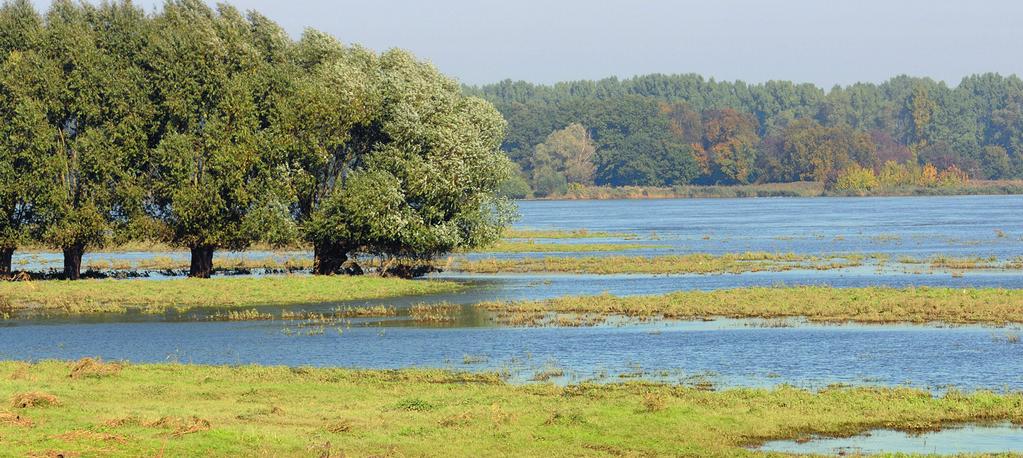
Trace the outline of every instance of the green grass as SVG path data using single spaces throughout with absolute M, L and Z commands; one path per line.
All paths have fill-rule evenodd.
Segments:
M 942 397 L 907 388 L 830 388 L 817 392 L 785 387 L 774 389 L 731 389 L 715 393 L 690 387 L 633 382 L 623 384 L 558 386 L 547 384 L 507 385 L 497 375 L 456 373 L 436 370 L 377 371 L 246 366 L 220 367 L 167 364 L 110 366 L 50 361 L 36 364 L 0 362 L 0 449 L 11 456 L 74 454 L 88 456 L 432 456 L 447 454 L 468 456 L 755 456 L 745 448 L 774 439 L 795 439 L 818 435 L 848 436 L 876 428 L 925 431 L 956 423 L 1007 420 L 1023 424 L 1023 394 L 965 393 L 953 390 Z M 55 403 L 19 409 L 10 400 L 42 399 L 49 395 Z
M 682 291 L 663 295 L 622 297 L 610 295 L 563 297 L 540 301 L 486 302 L 476 306 L 498 314 L 499 321 L 511 324 L 532 326 L 551 324 L 579 325 L 598 324 L 608 317 L 621 316 L 650 319 L 700 319 L 714 317 L 749 318 L 778 318 L 801 317 L 813 322 L 910 323 L 994 324 L 1023 323 L 1023 290 L 986 288 L 980 289 L 936 288 L 924 287 L 903 289 L 882 287 L 840 288 L 821 286 L 798 287 L 760 287 L 699 291 Z M 558 320 L 550 314 L 571 314 L 579 318 Z
M 651 256 L 555 257 L 508 259 L 488 259 L 473 261 L 461 261 L 454 268 L 459 271 L 478 273 L 569 273 L 592 274 L 686 274 L 735 273 L 765 271 L 781 271 L 799 269 L 824 270 L 861 266 L 866 255 L 851 254 L 815 256 L 789 253 L 748 252 L 744 253 L 717 255 L 699 254 Z
M 153 313 L 170 308 L 184 309 L 201 306 L 236 307 L 262 305 L 289 305 L 432 294 L 458 290 L 461 286 L 453 282 L 409 280 L 368 276 L 270 276 L 204 279 L 138 280 L 100 280 L 13 282 L 0 282 L 0 308 L 9 311 L 21 309 L 52 310 L 73 313 L 120 312 L 130 308 L 139 308 Z

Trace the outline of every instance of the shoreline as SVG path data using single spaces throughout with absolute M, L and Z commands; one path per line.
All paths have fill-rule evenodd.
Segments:
M 822 183 L 810 182 L 777 183 L 742 185 L 689 185 L 670 187 L 640 186 L 586 186 L 562 195 L 516 199 L 517 201 L 634 200 L 707 199 L 784 198 L 855 197 L 933 197 L 1023 195 L 1023 180 L 977 180 L 964 186 L 948 187 L 926 187 L 916 186 L 893 188 L 859 193 L 827 191 Z

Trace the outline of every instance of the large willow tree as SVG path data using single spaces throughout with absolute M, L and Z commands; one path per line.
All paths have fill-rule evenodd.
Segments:
M 476 247 L 495 240 L 510 217 L 509 205 L 493 196 L 510 167 L 499 149 L 505 124 L 494 108 L 480 99 L 463 96 L 457 83 L 399 49 L 378 56 L 359 48 L 345 48 L 322 34 L 308 33 L 296 49 L 297 60 L 310 71 L 284 120 L 305 141 L 297 144 L 299 212 L 305 239 L 315 247 L 315 274 L 343 272 L 345 262 L 357 254 L 379 255 L 399 260 L 423 260 L 451 250 Z
M 190 276 L 209 278 L 216 249 L 243 249 L 253 242 L 280 231 L 265 232 L 266 227 L 286 227 L 290 225 L 285 203 L 278 199 L 278 178 L 272 162 L 274 150 L 265 116 L 261 112 L 267 94 L 261 84 L 272 65 L 263 49 L 256 45 L 255 25 L 264 23 L 251 21 L 229 6 L 222 5 L 216 12 L 197 0 L 167 2 L 161 15 L 155 18 L 147 62 L 153 85 L 161 136 L 151 155 L 149 171 L 152 198 L 149 212 L 161 225 L 160 236 L 167 242 L 191 250 Z
M 66 277 L 78 278 L 84 251 L 134 237 L 158 240 L 191 250 L 190 276 L 210 277 L 215 250 L 243 250 L 258 241 L 281 244 L 303 239 L 314 247 L 317 274 L 340 273 L 354 256 L 367 255 L 418 261 L 455 249 L 475 247 L 496 239 L 510 215 L 507 203 L 493 196 L 510 165 L 499 150 L 506 123 L 488 102 L 462 95 L 460 85 L 401 50 L 379 54 L 357 47 L 347 47 L 325 34 L 309 30 L 297 43 L 272 21 L 254 12 L 244 14 L 225 4 L 213 9 L 200 0 L 169 0 L 159 13 L 149 16 L 127 1 L 93 5 L 59 0 L 41 17 L 26 0 L 16 0 L 0 8 L 0 135 L 0 178 L 12 184 L 0 190 L 0 273 L 8 272 L 13 249 L 27 241 L 43 242 L 64 250 Z
M 46 121 L 41 95 L 37 91 L 39 84 L 33 84 L 35 69 L 40 63 L 41 58 L 35 51 L 41 42 L 43 30 L 42 19 L 27 0 L 0 5 L 0 120 L 0 189 L 0 277 L 12 273 L 12 257 L 18 246 L 31 240 L 33 229 L 38 229 L 39 210 L 47 192 L 46 158 L 48 153 L 50 129 Z
M 136 60 L 144 44 L 145 14 L 128 2 L 106 3 L 99 7 L 56 0 L 42 19 L 29 12 L 25 1 L 4 5 L 4 20 L 18 23 L 3 30 L 5 58 L 3 82 L 4 148 L 3 173 L 17 175 L 1 205 L 8 217 L 3 236 L 7 250 L 30 229 L 37 230 L 41 241 L 64 251 L 64 275 L 72 280 L 79 277 L 83 253 L 89 248 L 100 247 L 118 235 L 129 233 L 141 207 L 142 191 L 138 177 L 140 161 L 147 148 L 149 111 L 145 77 Z M 6 261 L 10 253 L 6 250 L 0 260 Z

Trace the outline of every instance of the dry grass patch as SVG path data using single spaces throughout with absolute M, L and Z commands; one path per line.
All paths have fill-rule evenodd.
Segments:
M 211 423 L 207 420 L 194 416 L 189 419 L 179 423 L 172 434 L 175 437 L 180 437 L 184 435 L 191 434 L 203 431 L 207 431 L 211 429 Z
M 56 440 L 57 439 L 69 442 L 89 441 L 106 442 L 115 442 L 121 444 L 126 444 L 127 440 L 122 436 L 107 433 L 103 433 L 85 430 L 75 430 L 53 436 Z
M 0 412 L 0 425 L 6 426 L 25 427 L 30 427 L 34 426 L 34 422 L 31 420 L 20 415 L 6 412 Z
M 643 407 L 646 412 L 657 412 L 665 409 L 667 404 L 667 399 L 663 394 L 652 392 L 648 392 L 643 395 L 642 399 Z
M 38 452 L 29 452 L 26 457 L 33 458 L 76 458 L 82 455 L 81 453 L 74 451 L 67 451 L 49 450 Z
M 342 419 L 326 425 L 325 430 L 328 432 L 335 434 L 346 433 L 352 431 L 353 426 L 351 421 Z
M 12 407 L 21 409 L 37 407 L 56 406 L 60 404 L 58 398 L 51 394 L 40 392 L 28 392 L 24 393 L 16 394 L 11 398 L 11 403 Z
M 17 365 L 8 378 L 11 380 L 33 380 L 34 378 L 29 372 L 31 366 L 27 363 L 22 362 L 18 362 Z
M 120 372 L 125 365 L 121 363 L 105 363 L 100 359 L 84 358 L 71 364 L 70 369 L 69 378 L 76 379 L 88 377 L 97 378 L 114 375 Z

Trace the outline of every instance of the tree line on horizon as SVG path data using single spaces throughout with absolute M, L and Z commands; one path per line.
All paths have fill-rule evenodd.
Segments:
M 259 241 L 278 246 L 302 241 L 314 248 L 314 274 L 358 273 L 351 259 L 362 254 L 411 261 L 489 243 L 499 237 L 512 212 L 509 204 L 494 194 L 511 165 L 499 148 L 507 124 L 488 101 L 464 95 L 458 83 L 400 49 L 378 53 L 356 46 L 344 46 L 333 37 L 310 28 L 296 41 L 275 23 L 256 12 L 243 13 L 224 3 L 213 9 L 200 0 L 168 0 L 160 11 L 149 15 L 127 0 L 91 4 L 58 0 L 42 15 L 28 0 L 11 0 L 0 6 L 0 213 L 0 274 L 10 274 L 14 250 L 29 243 L 63 250 L 65 278 L 79 278 L 83 252 L 131 240 L 155 240 L 191 250 L 190 276 L 209 277 L 215 249 L 241 250 Z
M 510 124 L 502 148 L 519 167 L 519 181 L 510 185 L 512 195 L 535 191 L 537 195 L 562 194 L 568 185 L 651 186 L 734 184 L 816 181 L 833 187 L 843 173 L 861 175 L 868 169 L 879 180 L 883 174 L 912 175 L 925 182 L 932 177 L 931 169 L 957 179 L 1023 179 L 1023 82 L 1018 77 L 987 74 L 968 76 L 955 88 L 928 78 L 898 76 L 880 84 L 862 83 L 825 90 L 814 85 L 779 81 L 754 84 L 706 79 L 698 75 L 653 74 L 621 80 L 614 78 L 543 85 L 507 80 L 500 83 L 467 88 L 468 92 L 491 101 Z M 587 163 L 585 174 L 575 173 L 581 162 Z

